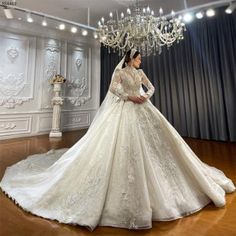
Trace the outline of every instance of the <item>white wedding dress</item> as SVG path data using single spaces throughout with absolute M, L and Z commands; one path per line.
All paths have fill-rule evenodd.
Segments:
M 54 219 L 60 222 L 82 225 L 92 231 L 97 226 L 109 226 L 133 229 L 144 229 L 152 227 L 152 221 L 167 221 L 177 219 L 195 212 L 212 202 L 218 207 L 225 206 L 225 193 L 233 192 L 235 187 L 232 181 L 225 176 L 223 172 L 202 162 L 194 153 L 174 128 L 152 103 L 149 99 L 140 105 L 127 100 L 128 95 L 137 95 L 142 94 L 150 98 L 154 92 L 154 88 L 142 70 L 136 70 L 129 66 L 123 69 L 116 70 L 108 93 L 96 116 L 86 134 L 75 144 L 69 149 L 52 150 L 45 154 L 37 154 L 8 167 L 0 184 L 2 190 L 21 207 L 25 210 L 43 218 Z M 145 85 L 148 89 L 145 95 L 141 84 Z

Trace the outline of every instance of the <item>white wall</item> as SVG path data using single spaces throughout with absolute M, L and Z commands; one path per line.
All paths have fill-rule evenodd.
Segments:
M 68 32 L 61 32 L 43 28 L 39 25 L 16 21 L 11 21 L 1 18 L 0 21 L 0 139 L 38 135 L 50 132 L 51 127 L 52 113 L 51 99 L 52 95 L 52 87 L 49 81 L 53 74 L 58 73 L 66 77 L 67 81 L 62 92 L 64 99 L 61 124 L 62 130 L 73 130 L 87 128 L 90 124 L 99 106 L 100 82 L 100 44 L 90 37 L 90 38 L 79 37 Z

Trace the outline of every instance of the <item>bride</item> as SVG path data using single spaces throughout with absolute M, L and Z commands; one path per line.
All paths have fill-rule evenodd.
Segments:
M 140 68 L 141 56 L 137 50 L 129 50 L 114 71 L 108 92 L 91 125 L 86 134 L 75 144 L 69 149 L 51 150 L 47 153 L 33 155 L 7 168 L 0 185 L 2 191 L 26 211 L 41 217 L 58 221 L 63 223 L 76 224 L 87 227 L 91 232 L 97 226 L 109 226 L 133 229 L 146 229 L 152 227 L 152 221 L 169 221 L 183 217 L 198 211 L 211 202 L 220 207 L 225 206 L 225 193 L 235 192 L 235 187 L 232 181 L 225 176 L 223 172 L 202 162 L 194 153 L 177 132 L 153 104 L 149 99 L 154 94 L 154 87 Z M 142 84 L 148 89 L 146 93 L 142 88 Z

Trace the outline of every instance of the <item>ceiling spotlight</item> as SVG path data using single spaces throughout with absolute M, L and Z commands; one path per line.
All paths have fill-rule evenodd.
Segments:
M 27 22 L 32 23 L 34 21 L 33 18 L 32 18 L 30 13 L 28 13 L 27 16 Z
M 224 11 L 228 14 L 232 14 L 233 10 L 232 12 L 232 9 L 228 8 Z
M 84 29 L 82 31 L 82 35 L 85 36 L 89 35 L 88 34 L 88 31 Z
M 42 26 L 46 27 L 47 26 L 47 22 L 45 16 L 42 22 Z
M 184 14 L 183 19 L 186 23 L 188 23 L 192 21 L 193 19 L 193 15 L 189 13 L 185 13 L 187 14 Z
M 236 2 L 231 2 L 229 6 L 226 8 L 225 12 L 228 14 L 232 14 L 232 13 L 236 7 Z
M 61 30 L 65 30 L 65 24 L 61 23 L 59 26 L 60 31 Z
M 203 12 L 197 12 L 196 14 L 196 18 L 201 19 L 203 18 Z
M 93 35 L 96 40 L 98 37 L 98 36 L 97 32 L 94 32 Z
M 209 17 L 213 17 L 215 15 L 215 11 L 213 9 L 209 9 L 206 11 L 206 15 Z
M 12 13 L 11 9 L 7 8 L 2 9 L 4 10 L 5 17 L 8 19 L 13 19 L 14 18 Z
M 77 32 L 77 28 L 75 27 L 71 27 L 71 31 L 72 33 L 76 33 Z

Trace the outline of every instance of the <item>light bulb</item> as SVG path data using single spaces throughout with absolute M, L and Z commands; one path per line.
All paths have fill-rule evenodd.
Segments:
M 196 16 L 198 19 L 202 19 L 203 17 L 203 13 L 202 12 L 198 12 L 197 11 Z
M 164 14 L 163 13 L 163 9 L 161 7 L 159 11 L 160 15 Z
M 188 13 L 186 13 L 183 18 L 186 23 L 187 21 L 187 23 L 192 21 L 193 19 L 193 18 L 192 14 Z
M 71 26 L 71 31 L 72 33 L 76 33 L 77 32 L 77 28 L 73 26 L 72 28 Z
M 84 29 L 82 31 L 82 35 L 85 36 L 89 35 L 88 34 L 88 31 Z
M 209 17 L 211 17 L 215 15 L 215 11 L 213 9 L 209 9 L 206 11 L 206 15 Z
M 30 13 L 28 13 L 27 16 L 27 22 L 32 23 L 34 21 L 33 18 L 32 18 Z
M 228 14 L 232 14 L 233 10 L 232 12 L 232 9 L 228 8 L 224 11 Z
M 42 26 L 46 27 L 47 26 L 47 22 L 45 16 L 42 22 Z
M 96 40 L 98 37 L 98 36 L 97 32 L 94 32 L 93 35 Z
M 61 23 L 59 26 L 60 31 L 61 30 L 65 30 L 65 24 Z

